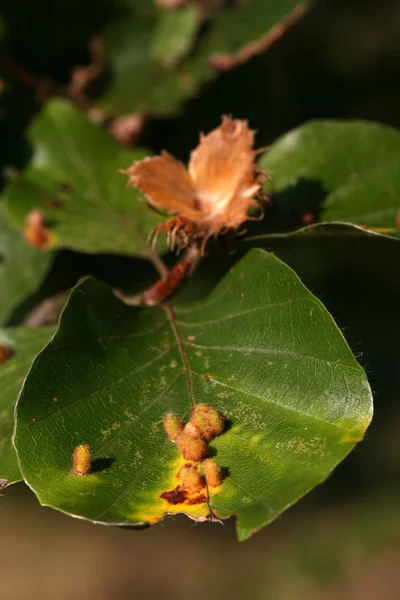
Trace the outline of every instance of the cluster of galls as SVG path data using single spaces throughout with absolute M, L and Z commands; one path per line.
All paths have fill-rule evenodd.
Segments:
M 194 408 L 189 422 L 183 426 L 181 419 L 175 415 L 170 414 L 165 417 L 163 424 L 169 439 L 174 442 L 186 460 L 201 464 L 203 476 L 199 472 L 198 465 L 188 464 L 181 468 L 179 475 L 183 485 L 195 494 L 204 487 L 205 481 L 209 487 L 218 487 L 223 482 L 223 475 L 221 469 L 212 458 L 207 458 L 208 448 L 208 442 L 221 434 L 224 428 L 224 417 L 213 408 L 205 404 L 197 404 Z

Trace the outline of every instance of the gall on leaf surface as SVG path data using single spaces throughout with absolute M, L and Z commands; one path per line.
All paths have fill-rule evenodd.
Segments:
M 361 231 L 398 238 L 400 234 L 400 173 L 398 166 L 400 159 L 400 132 L 388 126 L 364 121 L 312 121 L 280 137 L 263 156 L 260 161 L 261 167 L 268 170 L 271 176 L 275 214 L 265 221 L 265 227 L 274 226 L 274 218 L 278 217 L 281 231 L 288 231 L 307 224 L 303 232 L 320 235 L 324 232 L 323 223 L 339 223 L 357 227 Z M 354 227 L 348 230 L 349 235 L 354 235 Z M 318 221 L 322 225 L 312 225 Z
M 18 177 L 8 184 L 3 195 L 6 199 L 8 213 L 14 224 L 22 229 L 26 228 L 27 218 L 34 211 L 40 211 L 49 238 L 45 249 L 68 248 L 91 253 L 110 252 L 134 255 L 145 255 L 148 250 L 146 239 L 149 231 L 163 219 L 148 208 L 136 190 L 126 189 L 126 179 L 119 171 L 123 166 L 144 158 L 148 154 L 143 149 L 125 150 L 106 132 L 86 119 L 76 107 L 64 100 L 53 99 L 46 104 L 41 114 L 29 128 L 28 136 L 33 148 L 33 156 L 29 164 Z
M 294 272 L 270 253 L 253 249 L 239 262 L 206 299 L 196 303 L 142 309 L 129 307 L 119 302 L 105 285 L 89 278 L 76 286 L 62 315 L 57 334 L 36 359 L 27 378 L 17 405 L 15 444 L 23 476 L 43 504 L 95 522 L 130 525 L 157 522 L 167 514 L 184 513 L 199 521 L 208 517 L 210 505 L 218 519 L 236 515 L 238 539 L 245 540 L 323 480 L 363 437 L 372 415 L 372 398 L 367 379 L 327 310 L 302 284 Z M 224 416 L 226 425 L 223 433 L 209 443 L 214 459 L 223 471 L 223 484 L 210 490 L 209 506 L 203 490 L 196 494 L 181 488 L 180 469 L 188 463 L 167 436 L 163 426 L 164 417 L 172 412 L 186 422 L 190 417 L 193 402 L 211 405 Z M 71 472 L 72 450 L 84 440 L 92 448 L 92 474 L 76 478 Z
M 7 481 L 2 487 L 20 481 L 21 477 L 14 448 L 12 444 L 12 437 L 14 426 L 14 411 L 16 400 L 24 379 L 34 358 L 47 342 L 55 330 L 52 326 L 39 329 L 9 328 L 0 330 L 0 349 L 9 349 L 8 357 L 4 351 L 0 351 L 0 480 Z M 1 360 L 2 355 L 5 359 Z
M 6 323 L 15 308 L 29 295 L 36 291 L 49 269 L 53 258 L 52 253 L 44 253 L 39 250 L 28 245 L 22 234 L 11 226 L 5 215 L 4 205 L 0 209 L 0 324 Z

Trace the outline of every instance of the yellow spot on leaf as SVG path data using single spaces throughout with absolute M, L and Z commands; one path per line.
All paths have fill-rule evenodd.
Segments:
M 165 481 L 165 485 L 164 489 L 155 490 L 153 487 L 150 491 L 146 492 L 147 501 L 140 509 L 136 510 L 130 515 L 130 519 L 137 522 L 144 522 L 155 523 L 159 521 L 167 514 L 176 514 L 183 513 L 195 519 L 203 519 L 209 516 L 209 507 L 207 501 L 207 492 L 206 488 L 196 493 L 192 493 L 183 486 L 179 473 L 183 466 L 189 466 L 198 464 L 184 459 L 180 453 L 175 459 L 166 465 L 166 470 L 171 474 Z M 219 488 L 209 489 L 210 498 L 217 496 Z
M 361 441 L 362 441 L 363 437 L 364 437 L 363 433 L 357 432 L 346 432 L 343 436 L 340 441 L 340 443 L 344 444 L 345 443 L 357 443 Z

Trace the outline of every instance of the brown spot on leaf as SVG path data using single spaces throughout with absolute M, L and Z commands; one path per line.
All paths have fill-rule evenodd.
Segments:
M 178 485 L 175 489 L 162 493 L 159 497 L 165 500 L 171 505 L 176 505 L 181 504 L 185 506 L 190 506 L 202 504 L 207 502 L 207 498 L 206 494 L 202 493 L 198 494 L 190 494 L 189 490 L 187 490 Z
M 47 197 L 49 198 L 45 198 L 44 202 L 47 207 L 50 208 L 56 208 L 54 209 L 60 208 L 63 206 L 63 202 L 60 200 L 56 198 L 52 197 Z
M 182 490 L 180 486 L 177 486 L 176 488 L 170 491 L 164 492 L 159 496 L 170 504 L 174 505 L 184 503 L 188 495 L 187 491 Z
M 206 494 L 201 494 L 194 497 L 188 498 L 188 500 L 186 502 L 187 505 L 193 505 L 202 504 L 206 502 L 207 502 L 207 498 Z
M 0 345 L 0 364 L 4 362 L 12 356 L 12 350 L 8 347 L 4 345 Z
M 304 213 L 300 213 L 300 220 L 302 224 L 306 224 L 305 225 L 314 223 L 316 220 L 316 216 L 311 212 L 302 212 Z

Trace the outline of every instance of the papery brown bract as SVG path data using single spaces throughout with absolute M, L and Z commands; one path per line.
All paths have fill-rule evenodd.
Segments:
M 230 231 L 238 230 L 244 222 L 248 220 L 250 208 L 259 207 L 257 198 L 261 192 L 262 178 L 258 171 L 254 162 L 256 152 L 253 148 L 255 131 L 249 129 L 247 121 L 233 119 L 225 115 L 220 126 L 207 135 L 201 135 L 198 147 L 191 154 L 188 168 L 164 151 L 161 156 L 148 157 L 141 161 L 134 162 L 124 173 L 129 176 L 129 185 L 136 187 L 144 193 L 149 204 L 157 209 L 176 216 L 169 221 L 158 226 L 157 232 L 166 231 L 168 240 L 172 248 L 176 245 L 181 248 L 195 242 L 203 249 L 208 239 Z

